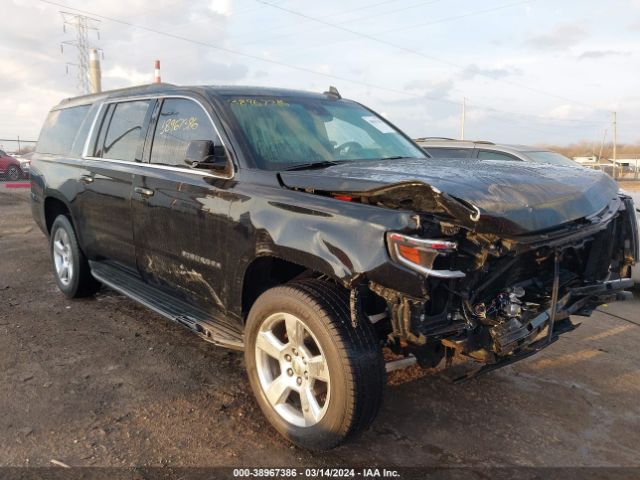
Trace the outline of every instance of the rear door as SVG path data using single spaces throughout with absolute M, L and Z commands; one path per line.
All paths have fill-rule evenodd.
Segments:
M 83 236 L 84 246 L 90 258 L 102 258 L 114 261 L 128 267 L 135 268 L 135 258 L 131 206 L 134 173 L 141 163 L 145 137 L 155 100 L 145 99 L 104 103 L 85 160 L 85 174 L 81 179 L 85 189 L 82 195 Z
M 229 216 L 232 168 L 230 163 L 228 175 L 192 168 L 184 162 L 189 141 L 198 140 L 210 140 L 219 145 L 223 144 L 212 119 L 213 113 L 208 104 L 195 98 L 177 97 L 163 99 L 157 106 L 147 140 L 146 159 L 148 163 L 143 174 L 136 175 L 134 182 L 133 215 L 134 233 L 138 268 L 146 281 L 160 288 L 168 288 L 171 293 L 179 292 L 184 298 L 212 312 L 225 310 L 227 290 L 221 271 L 228 257 L 224 240 L 232 235 L 233 224 Z

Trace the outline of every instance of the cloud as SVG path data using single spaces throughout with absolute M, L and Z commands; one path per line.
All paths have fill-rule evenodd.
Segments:
M 465 79 L 469 80 L 479 76 L 495 79 L 501 79 L 512 75 L 522 73 L 519 69 L 513 67 L 497 68 L 482 68 L 475 64 L 470 64 L 463 70 L 462 74 Z
M 210 10 L 217 14 L 225 16 L 230 16 L 232 13 L 232 4 L 231 0 L 213 0 L 209 7 Z
M 563 50 L 571 47 L 579 43 L 588 36 L 587 32 L 579 26 L 572 24 L 560 24 L 548 32 L 535 35 L 531 37 L 525 42 L 529 47 L 540 50 Z
M 587 117 L 594 110 L 590 108 L 572 104 L 564 104 L 550 110 L 546 116 L 552 118 L 559 120 L 575 119 L 579 119 Z
M 638 20 L 632 23 L 627 26 L 627 30 L 634 32 L 640 32 L 640 20 Z
M 609 50 L 589 50 L 591 51 L 586 51 L 579 55 L 578 59 L 582 60 L 591 59 L 599 59 L 607 57 L 618 56 L 626 56 L 631 54 L 627 51 Z
M 415 79 L 405 83 L 404 89 L 408 91 L 414 92 L 426 97 L 441 98 L 447 98 L 453 90 L 455 84 L 452 79 L 447 79 L 434 82 L 422 79 Z
M 121 65 L 116 65 L 103 71 L 102 74 L 103 79 L 108 79 L 113 80 L 124 85 L 137 85 L 146 84 L 152 82 L 153 80 L 152 72 L 141 72 L 133 68 L 128 68 Z

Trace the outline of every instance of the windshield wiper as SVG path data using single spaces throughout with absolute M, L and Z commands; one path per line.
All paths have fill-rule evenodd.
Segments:
M 413 158 L 415 157 L 399 156 L 393 156 L 389 157 L 382 157 L 381 160 L 391 160 L 404 159 Z
M 321 161 L 313 162 L 302 164 L 294 165 L 283 170 L 288 171 L 299 170 L 314 169 L 325 168 L 331 166 L 337 165 L 345 161 L 335 161 L 327 160 L 325 161 Z

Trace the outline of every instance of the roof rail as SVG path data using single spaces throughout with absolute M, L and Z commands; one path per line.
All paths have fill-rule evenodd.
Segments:
M 476 141 L 472 142 L 478 144 L 495 145 L 495 143 L 490 141 L 478 140 Z
M 455 141 L 456 141 L 456 139 L 445 137 L 418 137 L 420 138 L 416 138 L 415 141 L 419 141 L 436 140 Z

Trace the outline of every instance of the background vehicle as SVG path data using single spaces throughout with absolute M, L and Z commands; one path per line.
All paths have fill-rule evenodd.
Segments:
M 0 178 L 14 181 L 20 179 L 23 175 L 20 162 L 15 158 L 9 155 L 4 151 L 0 150 Z
M 538 147 L 532 147 L 520 145 L 504 145 L 481 141 L 464 141 L 441 138 L 420 138 L 415 140 L 431 157 L 440 158 L 464 158 L 484 160 L 496 160 L 521 161 L 580 167 L 576 162 L 556 152 L 542 149 Z
M 452 351 L 495 369 L 533 354 L 573 328 L 569 315 L 589 315 L 598 304 L 624 298 L 633 281 L 621 277 L 638 258 L 638 238 L 632 199 L 618 193 L 617 184 L 600 172 L 545 165 L 477 162 L 473 169 L 458 159 L 432 159 L 395 126 L 362 105 L 342 98 L 334 88 L 324 94 L 264 88 L 153 85 L 70 99 L 53 108 L 44 125 L 31 166 L 33 218 L 49 238 L 53 269 L 59 289 L 69 297 L 90 296 L 104 283 L 220 346 L 244 350 L 249 380 L 260 408 L 279 433 L 306 448 L 329 449 L 366 428 L 377 415 L 385 382 L 384 346 L 403 356 L 413 355 L 423 367 L 433 367 Z
M 16 158 L 20 163 L 20 167 L 24 177 L 27 178 L 29 177 L 29 174 L 32 156 L 33 156 L 33 152 L 32 152 L 21 155 L 16 157 Z

